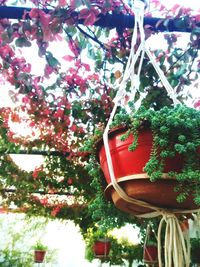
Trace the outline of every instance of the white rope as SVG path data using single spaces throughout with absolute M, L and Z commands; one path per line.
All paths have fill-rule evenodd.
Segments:
M 179 102 L 180 103 L 177 98 L 175 94 L 173 89 L 169 83 L 163 72 L 155 60 L 150 51 L 149 48 L 145 42 L 145 48 L 144 46 L 145 51 L 149 58 L 156 71 L 162 82 L 162 83 L 164 86 L 168 94 L 173 101 L 173 102 L 176 106 Z
M 184 238 L 179 222 L 176 216 L 172 213 L 170 214 L 163 214 L 163 216 L 160 222 L 158 230 L 158 254 L 159 264 L 161 267 L 163 263 L 162 260 L 161 251 L 162 247 L 161 242 L 161 233 L 163 226 L 164 223 L 166 223 L 165 232 L 164 253 L 165 255 L 165 267 L 172 267 L 170 266 L 179 267 L 177 266 L 184 267 L 189 267 L 190 263 L 190 257 L 187 256 L 190 255 L 190 245 L 189 240 L 188 238 Z
M 152 55 L 148 46 L 145 41 L 145 37 L 143 25 L 144 15 L 144 4 L 140 1 L 134 0 L 135 8 L 134 7 L 135 21 L 130 53 L 124 73 L 122 80 L 119 86 L 118 91 L 114 100 L 115 104 L 104 132 L 103 139 L 110 178 L 111 178 L 112 185 L 121 198 L 125 200 L 126 202 L 149 208 L 154 211 L 140 215 L 137 217 L 150 218 L 162 215 L 158 231 L 158 252 L 159 266 L 162 266 L 161 247 L 161 232 L 164 222 L 166 223 L 165 238 L 165 267 L 172 267 L 172 262 L 175 267 L 189 267 L 189 251 L 187 242 L 185 242 L 177 217 L 173 214 L 177 213 L 181 214 L 197 212 L 197 210 L 175 210 L 162 209 L 143 201 L 138 200 L 128 196 L 126 193 L 116 181 L 113 166 L 109 145 L 108 140 L 108 135 L 109 129 L 120 101 L 125 97 L 127 83 L 130 78 L 132 98 L 133 100 L 140 83 L 140 74 L 145 53 L 146 53 L 149 59 L 156 71 L 160 79 L 170 98 L 172 98 L 174 105 L 179 103 L 173 89 L 166 78 L 163 72 Z M 137 50 L 135 52 L 135 47 L 139 33 L 141 42 Z M 135 65 L 139 58 L 140 57 L 139 65 L 137 73 L 135 73 Z
M 146 234 L 144 244 L 143 258 L 145 256 L 145 252 L 147 254 L 149 259 L 151 262 L 151 264 L 153 260 L 157 261 L 157 259 L 152 259 L 152 255 L 150 253 L 148 249 L 148 242 L 151 241 L 152 235 L 156 236 L 155 237 L 156 243 L 157 241 L 157 237 L 154 231 L 152 231 L 152 229 L 151 225 L 147 225 Z M 146 259 L 145 262 L 146 263 L 147 263 Z

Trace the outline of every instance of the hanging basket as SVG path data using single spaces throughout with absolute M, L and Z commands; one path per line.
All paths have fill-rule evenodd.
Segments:
M 111 243 L 109 239 L 102 239 L 98 240 L 94 243 L 93 248 L 94 255 L 98 258 L 103 258 L 108 256 L 110 251 L 111 245 Z
M 154 182 L 151 182 L 144 170 L 145 165 L 149 160 L 152 147 L 152 134 L 149 127 L 144 127 L 140 130 L 138 140 L 138 147 L 133 151 L 129 151 L 128 148 L 132 143 L 135 138 L 131 135 L 124 141 L 121 140 L 121 136 L 127 131 L 123 127 L 113 130 L 109 134 L 109 144 L 113 166 L 115 177 L 117 181 L 126 193 L 129 196 L 135 199 L 144 201 L 161 208 L 177 209 L 181 209 L 185 210 L 197 208 L 193 201 L 192 197 L 189 197 L 184 203 L 178 203 L 176 200 L 178 194 L 174 192 L 174 187 L 178 184 L 177 180 L 167 177 L 166 173 L 170 171 L 180 172 L 182 168 L 182 158 L 178 155 L 175 157 L 166 159 L 165 164 L 164 172 L 161 178 Z M 123 211 L 137 215 L 152 212 L 151 208 L 142 207 L 135 204 L 126 202 L 115 190 L 112 185 L 106 158 L 103 142 L 99 146 L 98 153 L 99 161 L 106 180 L 108 185 L 105 191 L 105 194 L 108 199 L 112 199 L 116 207 Z
M 47 251 L 41 250 L 35 250 L 34 253 L 34 262 L 37 263 L 43 263 L 44 261 L 45 256 L 46 252 Z

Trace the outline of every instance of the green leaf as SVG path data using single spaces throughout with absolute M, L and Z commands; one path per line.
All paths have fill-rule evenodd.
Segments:
M 85 4 L 88 9 L 92 8 L 91 7 L 91 5 L 90 1 L 86 0 L 81 1 Z
M 26 39 L 27 38 L 21 37 L 17 39 L 16 38 L 15 45 L 18 47 L 30 47 L 31 46 L 31 42 Z
M 60 65 L 59 61 L 53 56 L 51 52 L 47 52 L 46 55 L 46 59 L 48 63 L 51 67 L 55 67 L 59 65 Z
M 200 32 L 200 27 L 195 27 L 192 31 L 192 33 L 197 34 L 199 34 Z

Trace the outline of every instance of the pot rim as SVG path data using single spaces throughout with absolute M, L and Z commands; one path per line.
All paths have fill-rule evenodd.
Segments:
M 104 237 L 101 238 L 100 238 L 94 241 L 97 242 L 102 242 L 107 243 L 111 242 L 111 239 L 109 238 L 105 238 L 107 237 L 103 238 Z
M 124 124 L 125 125 L 121 124 L 123 125 L 120 125 L 110 129 L 108 133 L 108 137 L 109 139 L 116 135 L 117 134 L 124 133 L 128 131 L 129 130 L 128 126 Z M 103 141 L 103 137 L 101 137 L 95 142 L 96 152 L 96 157 L 99 163 L 99 159 L 98 155 L 101 148 L 104 144 Z M 146 120 L 142 121 L 141 122 L 141 123 L 139 127 L 139 130 L 150 130 L 150 122 Z

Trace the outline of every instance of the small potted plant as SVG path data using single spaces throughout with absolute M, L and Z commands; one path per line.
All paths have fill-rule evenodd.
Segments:
M 103 237 L 104 238 L 100 238 L 94 242 L 93 246 L 93 250 L 95 255 L 97 258 L 106 257 L 109 255 L 111 244 L 110 239 Z
M 101 258 L 104 259 L 108 257 L 110 250 L 111 246 L 111 242 L 107 235 L 104 231 L 92 229 L 89 229 L 87 233 L 86 240 L 86 255 L 87 253 L 86 259 L 87 257 L 90 261 L 90 258 L 93 258 L 93 256 L 97 258 Z
M 144 245 L 143 256 L 143 260 L 145 264 L 148 264 L 153 265 L 157 264 L 158 260 L 158 255 L 157 240 L 155 234 L 150 226 L 147 227 L 146 240 Z
M 158 254 L 157 250 L 158 250 L 157 246 L 154 242 L 150 242 L 146 245 L 145 245 L 144 249 L 143 260 L 145 264 L 149 264 L 153 265 L 158 263 Z
M 45 245 L 40 242 L 42 241 L 37 241 L 35 245 L 33 246 L 34 250 L 34 262 L 39 263 L 43 263 L 46 253 L 47 249 L 47 245 L 46 247 Z

